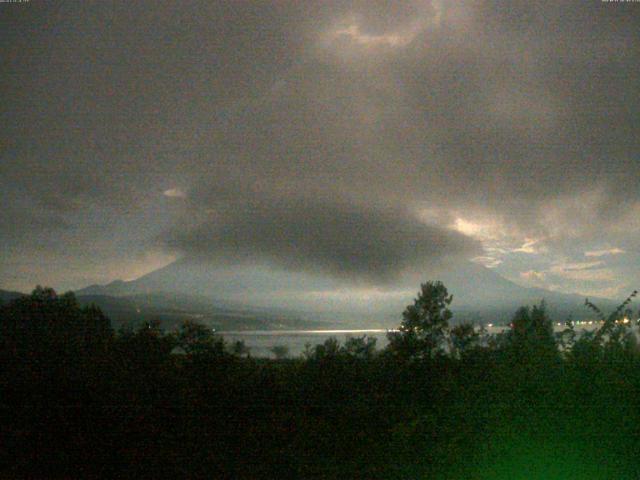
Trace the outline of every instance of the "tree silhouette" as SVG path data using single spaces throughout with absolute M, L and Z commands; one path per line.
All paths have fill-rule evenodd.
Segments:
M 187 320 L 182 323 L 175 335 L 177 346 L 181 347 L 187 354 L 192 355 L 211 354 L 220 356 L 224 354 L 224 340 L 214 334 L 211 328 L 193 321 Z
M 342 349 L 342 350 L 347 356 L 360 359 L 370 359 L 374 356 L 377 340 L 376 338 L 365 335 L 361 337 L 352 337 L 347 339 Z
M 480 333 L 476 331 L 473 325 L 468 323 L 463 323 L 456 326 L 451 329 L 451 346 L 453 354 L 458 357 L 464 357 L 470 350 L 479 345 L 480 339 Z
M 601 309 L 586 298 L 585 305 L 592 310 L 600 321 L 601 325 L 590 338 L 584 340 L 580 346 L 586 350 L 585 343 L 590 342 L 589 349 L 595 351 L 599 354 L 605 355 L 610 358 L 633 355 L 638 350 L 636 334 L 630 329 L 634 322 L 633 317 L 633 313 L 629 306 L 638 293 L 635 289 L 616 309 L 607 316 L 603 313 Z M 580 353 L 576 350 L 576 356 Z
M 232 354 L 238 356 L 249 356 L 250 354 L 250 348 L 246 346 L 245 342 L 242 340 L 237 340 L 231 345 L 230 349 Z
M 548 359 L 553 356 L 557 355 L 558 351 L 553 330 L 553 324 L 546 311 L 546 306 L 543 300 L 540 304 L 532 308 L 526 307 L 522 307 L 517 310 L 511 322 L 511 329 L 508 334 L 507 339 L 508 344 L 514 353 L 521 359 L 527 358 L 532 359 Z
M 286 358 L 289 354 L 289 347 L 285 345 L 274 345 L 270 350 L 278 360 L 280 360 Z
M 1 315 L 0 332 L 4 350 L 11 350 L 15 353 L 52 354 L 54 353 L 91 354 L 98 350 L 103 350 L 112 339 L 113 333 L 109 320 L 96 305 L 81 307 L 72 291 L 59 296 L 52 288 L 37 286 L 30 295 L 19 297 L 0 308 Z
M 310 357 L 314 360 L 321 361 L 328 359 L 332 359 L 336 358 L 340 355 L 341 349 L 340 344 L 337 338 L 333 337 L 329 337 L 321 344 L 315 346 L 312 357 Z
M 443 353 L 444 342 L 449 328 L 449 321 L 452 317 L 452 313 L 448 308 L 452 301 L 453 296 L 449 294 L 443 283 L 439 281 L 422 283 L 420 292 L 412 305 L 407 306 L 403 314 L 403 319 L 398 332 L 389 333 L 390 351 L 402 357 L 417 358 L 431 358 Z

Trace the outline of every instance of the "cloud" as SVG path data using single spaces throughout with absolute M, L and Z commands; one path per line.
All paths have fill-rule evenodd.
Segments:
M 534 254 L 539 252 L 539 249 L 534 246 L 541 241 L 538 239 L 527 239 L 522 246 L 512 250 L 515 253 L 521 253 Z
M 162 195 L 172 198 L 187 198 L 187 196 L 185 192 L 178 188 L 172 188 L 165 190 Z
M 529 270 L 520 273 L 520 277 L 525 280 L 534 283 L 540 283 L 545 281 L 546 277 L 545 273 L 539 271 L 533 270 Z
M 16 80 L 6 84 L 0 187 L 29 197 L 25 218 L 74 217 L 73 243 L 88 259 L 95 241 L 119 236 L 118 246 L 161 235 L 165 245 L 187 254 L 269 261 L 289 267 L 385 281 L 414 264 L 435 261 L 449 254 L 467 256 L 507 271 L 511 257 L 530 257 L 513 272 L 543 271 L 560 258 L 599 257 L 598 246 L 612 244 L 629 253 L 640 228 L 637 116 L 640 104 L 636 90 L 640 44 L 636 31 L 640 10 L 591 2 L 514 2 L 507 8 L 497 2 L 361 1 L 338 0 L 325 2 L 282 2 L 247 4 L 200 2 L 176 5 L 142 1 L 120 6 L 96 4 L 84 10 L 70 3 L 54 7 L 33 1 L 3 42 L 1 74 Z M 63 251 L 69 236 L 42 239 L 43 228 L 27 225 L 20 234 Z M 0 233 L 3 239 L 25 210 L 13 208 Z M 157 192 L 185 201 L 157 202 Z M 428 209 L 429 222 L 418 219 Z M 548 265 L 534 265 L 542 255 Z
M 336 30 L 332 35 L 332 38 L 339 41 L 341 37 L 345 37 L 359 44 L 367 46 L 376 46 L 385 45 L 394 47 L 397 46 L 403 46 L 409 43 L 414 36 L 410 34 L 394 34 L 372 35 L 361 32 L 360 27 L 356 24 L 352 24 L 347 27 Z
M 559 277 L 566 279 L 581 281 L 611 281 L 615 279 L 615 275 L 613 271 L 605 266 L 605 263 L 601 261 L 596 261 L 592 262 L 586 262 L 562 264 L 553 265 L 549 270 L 550 272 Z
M 592 262 L 586 262 L 566 264 L 560 264 L 556 266 L 559 271 L 581 271 L 599 269 L 606 264 L 602 261 L 594 261 Z
M 481 255 L 474 258 L 471 260 L 482 265 L 488 268 L 495 268 L 502 264 L 504 260 L 487 255 Z
M 167 233 L 163 239 L 169 246 L 189 257 L 193 256 L 224 263 L 251 264 L 271 263 L 295 271 L 317 271 L 357 281 L 362 280 L 374 283 L 386 283 L 396 279 L 402 272 L 421 270 L 447 257 L 472 255 L 480 250 L 476 242 L 454 231 L 433 225 L 425 224 L 409 212 L 393 208 L 375 208 L 347 203 L 321 201 L 315 198 L 275 198 L 263 197 L 249 202 L 238 198 L 229 204 L 229 199 L 209 218 L 187 229 L 179 228 Z
M 613 255 L 617 255 L 621 254 L 626 253 L 625 250 L 618 248 L 609 248 L 611 249 L 593 250 L 589 251 L 585 251 L 584 254 L 587 257 L 599 257 Z

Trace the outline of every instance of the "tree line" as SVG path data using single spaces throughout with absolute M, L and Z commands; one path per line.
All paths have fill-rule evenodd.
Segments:
M 398 331 L 390 332 L 388 347 L 376 350 L 375 338 L 353 337 L 342 344 L 333 337 L 318 345 L 308 347 L 300 358 L 253 358 L 242 342 L 228 343 L 206 326 L 189 321 L 168 333 L 156 322 L 114 330 L 108 318 L 95 306 L 81 307 L 72 293 L 59 294 L 43 287 L 0 307 L 1 476 L 12 478 L 105 477 L 326 478 L 639 478 L 635 459 L 640 451 L 640 352 L 634 331 L 637 318 L 629 308 L 636 291 L 608 316 L 587 299 L 586 305 L 600 322 L 596 330 L 579 333 L 568 319 L 562 332 L 555 332 L 544 304 L 517 309 L 506 332 L 492 335 L 469 324 L 453 324 L 452 297 L 441 282 L 426 282 L 404 311 Z

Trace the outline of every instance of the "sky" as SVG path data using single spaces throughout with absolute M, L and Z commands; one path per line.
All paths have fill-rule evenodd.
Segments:
M 224 268 L 270 272 L 341 280 L 340 296 L 368 288 L 391 293 L 406 279 L 454 259 L 467 259 L 486 266 L 521 285 L 617 298 L 640 286 L 640 157 L 638 129 L 640 122 L 640 3 L 585 1 L 313 1 L 45 2 L 0 3 L 0 288 L 26 291 L 41 283 L 61 290 L 138 277 L 182 257 Z

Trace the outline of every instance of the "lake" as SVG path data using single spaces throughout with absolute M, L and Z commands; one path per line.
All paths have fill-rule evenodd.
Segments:
M 229 344 L 241 339 L 249 349 L 252 357 L 275 357 L 271 350 L 274 346 L 284 346 L 288 348 L 289 357 L 296 357 L 302 354 L 307 343 L 313 346 L 320 344 L 330 337 L 335 337 L 342 345 L 348 338 L 365 336 L 377 339 L 376 348 L 381 349 L 388 345 L 387 335 L 388 329 L 376 328 L 378 329 L 329 329 L 269 330 L 219 331 L 215 333 L 223 336 Z M 576 326 L 576 331 L 585 330 L 591 330 L 599 326 L 599 322 L 580 322 Z M 486 328 L 489 334 L 495 334 L 503 331 L 508 327 L 489 324 Z M 564 324 L 558 323 L 553 325 L 556 332 L 564 330 Z
M 341 344 L 351 337 L 361 337 L 365 335 L 377 339 L 377 349 L 384 348 L 387 344 L 387 329 L 328 329 L 324 330 L 264 330 L 242 331 L 224 331 L 216 332 L 224 337 L 229 344 L 239 340 L 244 341 L 246 346 L 250 348 L 250 354 L 255 357 L 274 357 L 271 349 L 275 346 L 288 346 L 290 357 L 295 357 L 302 354 L 307 343 L 313 346 L 320 344 L 330 337 L 336 337 Z

